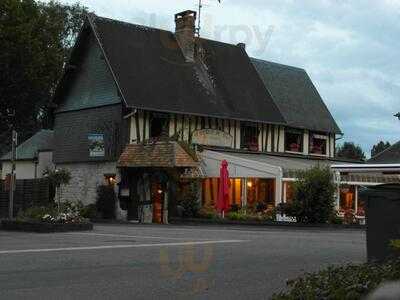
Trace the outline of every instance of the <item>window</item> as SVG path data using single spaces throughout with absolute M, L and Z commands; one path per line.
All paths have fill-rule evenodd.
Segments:
M 153 139 L 158 139 L 162 137 L 168 137 L 169 127 L 168 129 L 169 124 L 169 120 L 168 115 L 164 114 L 157 113 L 153 113 L 153 114 L 150 120 L 150 138 Z
M 245 124 L 241 124 L 241 149 L 253 151 L 257 151 L 259 150 L 258 139 L 259 135 L 259 131 L 256 124 L 244 123 Z
M 310 134 L 310 143 L 309 150 L 311 154 L 326 155 L 327 153 L 327 141 L 328 137 L 326 135 L 316 134 L 318 133 L 314 133 Z
M 287 129 L 285 132 L 285 151 L 292 152 L 303 152 L 303 131 L 294 129 Z
M 247 190 L 246 195 L 247 193 L 247 205 L 249 208 L 253 208 L 257 211 L 264 211 L 268 209 L 271 209 L 275 207 L 275 179 L 248 178 L 246 186 Z
M 343 214 L 347 211 L 351 211 L 355 212 L 356 207 L 355 202 L 355 187 L 353 186 L 342 186 L 340 190 L 340 210 Z
M 218 199 L 219 183 L 220 182 L 219 178 L 208 178 L 203 180 L 202 195 L 202 203 L 203 207 L 214 207 Z M 242 179 L 230 178 L 229 195 L 229 204 L 232 206 L 241 207 L 242 187 Z

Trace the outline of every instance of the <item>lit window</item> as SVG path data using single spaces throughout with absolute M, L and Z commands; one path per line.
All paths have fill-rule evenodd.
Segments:
M 328 137 L 324 135 L 313 133 L 314 134 L 310 134 L 310 153 L 313 154 L 326 155 L 327 153 L 327 141 Z
M 287 129 L 285 132 L 285 151 L 294 152 L 303 152 L 303 131 L 299 130 L 291 129 Z
M 241 149 L 253 151 L 258 151 L 259 149 L 258 139 L 259 135 L 259 131 L 256 124 L 244 123 L 245 124 L 241 124 Z

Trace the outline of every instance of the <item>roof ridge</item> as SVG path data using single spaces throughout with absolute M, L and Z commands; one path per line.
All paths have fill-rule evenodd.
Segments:
M 161 31 L 173 34 L 173 32 L 169 30 L 164 29 L 155 27 L 152 27 L 145 25 L 119 20 L 106 17 L 95 15 L 97 14 L 92 14 L 93 17 L 95 22 L 97 18 L 98 19 L 108 22 L 113 23 L 117 23 L 125 26 L 139 28 L 150 30 Z

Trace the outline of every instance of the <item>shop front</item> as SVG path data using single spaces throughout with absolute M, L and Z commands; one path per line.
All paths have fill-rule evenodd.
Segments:
M 254 208 L 260 210 L 272 209 L 281 203 L 282 191 L 282 168 L 270 165 L 234 155 L 234 153 L 211 151 L 207 150 L 198 153 L 203 176 L 202 181 L 202 206 L 214 207 L 218 197 L 219 183 L 219 172 L 222 160 L 227 160 L 230 180 L 229 197 L 229 203 L 231 207 L 236 209 L 244 207 Z
M 230 206 L 235 208 L 250 207 L 259 210 L 273 209 L 276 204 L 276 199 L 275 195 L 276 191 L 276 179 L 260 178 L 230 178 L 229 201 Z M 207 178 L 202 180 L 202 206 L 207 206 L 211 207 L 215 206 L 218 196 L 219 182 L 219 178 Z

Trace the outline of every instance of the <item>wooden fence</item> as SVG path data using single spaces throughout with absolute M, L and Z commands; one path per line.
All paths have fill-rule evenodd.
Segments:
M 48 204 L 54 198 L 54 193 L 47 179 L 30 179 L 28 180 L 17 180 L 17 182 L 14 200 L 14 216 L 16 216 L 19 211 L 34 206 L 43 206 Z M 5 191 L 5 181 L 0 179 L 0 218 L 7 218 L 9 211 L 9 191 Z

